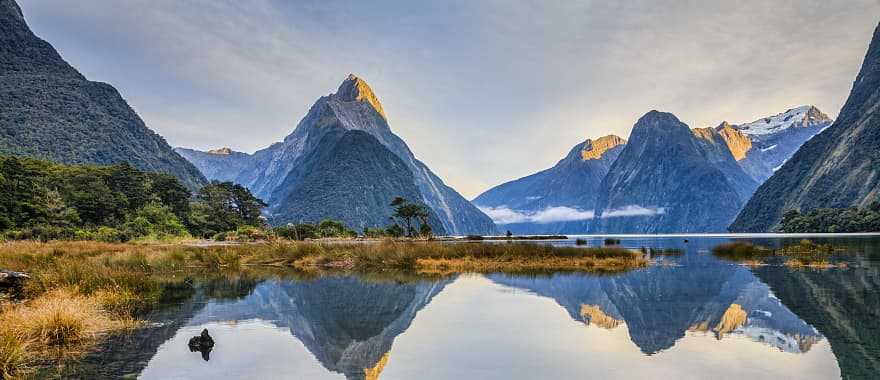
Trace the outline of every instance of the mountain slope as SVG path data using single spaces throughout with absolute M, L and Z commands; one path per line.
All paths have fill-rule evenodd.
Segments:
M 50 44 L 35 36 L 28 27 L 18 6 L 13 0 L 0 0 L 0 153 L 37 157 L 69 164 L 109 164 L 125 161 L 142 170 L 172 173 L 192 190 L 205 183 L 205 179 L 194 166 L 174 152 L 162 137 L 150 130 L 113 87 L 105 83 L 89 81 L 65 61 Z
M 878 25 L 860 71 L 855 81 L 850 94 L 836 121 L 828 128 L 808 141 L 771 177 L 756 192 L 730 227 L 730 231 L 741 232 L 770 231 L 780 220 L 786 210 L 797 210 L 803 212 L 818 208 L 843 208 L 851 206 L 865 206 L 880 199 L 880 116 L 877 111 L 880 104 L 880 25 Z
M 602 182 L 596 204 L 596 215 L 591 226 L 591 232 L 623 233 L 706 232 L 723 230 L 735 216 L 744 201 L 737 185 L 730 182 L 730 178 L 744 176 L 724 172 L 706 157 L 718 158 L 718 153 L 709 152 L 700 138 L 672 114 L 652 111 L 645 115 L 635 124 L 630 139 Z
M 553 207 L 565 207 L 576 210 L 593 210 L 599 185 L 614 161 L 622 150 L 626 141 L 616 136 L 610 135 L 593 140 L 589 139 L 573 147 L 568 154 L 553 167 L 525 177 L 499 185 L 488 190 L 474 199 L 473 203 L 485 210 L 494 209 L 508 209 L 533 219 L 538 218 L 539 213 Z M 561 228 L 566 220 L 526 220 L 500 226 L 503 229 L 509 229 L 516 233 L 564 233 Z
M 395 155 L 368 133 L 361 131 L 349 131 L 338 128 L 325 134 L 312 154 L 304 159 L 301 165 L 295 169 L 297 174 L 291 173 L 282 188 L 288 189 L 287 196 L 279 200 L 271 209 L 274 224 L 305 221 L 316 223 L 326 218 L 343 221 L 350 227 L 361 230 L 366 227 L 383 227 L 388 225 L 392 212 L 390 203 L 397 195 L 412 200 L 420 199 L 420 195 L 412 174 L 401 159 Z M 428 221 L 436 234 L 446 233 L 432 210 Z
M 385 112 L 371 88 L 360 78 L 350 75 L 339 87 L 335 93 L 319 98 L 291 134 L 283 140 L 253 154 L 247 167 L 235 178 L 235 182 L 242 184 L 273 206 L 289 198 L 302 174 L 297 174 L 296 168 L 317 149 L 324 135 L 336 129 L 362 131 L 370 135 L 400 159 L 411 173 L 419 195 L 413 200 L 423 202 L 433 210 L 446 233 L 453 234 L 490 234 L 498 232 L 492 220 L 451 188 L 447 186 L 423 163 L 417 160 L 404 141 L 392 132 L 385 116 Z M 335 212 L 333 204 L 323 204 L 327 213 Z M 273 219 L 281 220 L 286 219 L 286 215 L 272 215 Z
M 227 181 L 233 182 L 240 176 L 243 171 L 248 169 L 251 163 L 251 155 L 245 153 L 234 151 L 228 148 L 223 148 L 206 151 L 200 151 L 192 149 L 178 147 L 173 150 L 198 168 L 204 176 L 212 180 Z

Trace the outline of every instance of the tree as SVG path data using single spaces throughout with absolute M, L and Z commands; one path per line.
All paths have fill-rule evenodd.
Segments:
M 194 234 L 205 236 L 221 232 L 233 231 L 243 226 L 263 227 L 265 223 L 261 216 L 262 209 L 267 206 L 263 201 L 253 196 L 248 189 L 230 182 L 221 182 L 215 181 L 201 188 L 196 196 L 196 201 L 191 205 L 192 211 L 190 221 L 190 227 Z
M 427 220 L 429 216 L 429 212 L 427 206 L 419 203 L 413 203 L 402 197 L 395 197 L 391 203 L 391 207 L 395 207 L 392 216 L 401 220 L 405 227 L 406 234 L 409 238 L 415 235 L 415 230 L 413 222 L 417 220 L 421 222 L 421 225 L 426 225 L 428 224 Z
M 180 183 L 178 179 L 171 174 L 163 173 L 150 173 L 150 191 L 155 199 L 152 201 L 156 201 L 171 208 L 172 212 L 182 221 L 186 221 L 190 213 L 190 199 L 192 195 L 188 189 Z

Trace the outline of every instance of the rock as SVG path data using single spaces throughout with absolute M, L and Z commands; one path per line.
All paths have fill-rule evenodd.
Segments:
M 20 288 L 26 280 L 30 279 L 30 277 L 27 273 L 9 271 L 0 269 L 0 289 L 5 288 Z
M 199 336 L 192 337 L 188 342 L 188 346 L 191 352 L 201 352 L 202 358 L 206 361 L 210 361 L 210 353 L 215 345 L 213 338 L 209 334 L 208 330 L 204 329 Z

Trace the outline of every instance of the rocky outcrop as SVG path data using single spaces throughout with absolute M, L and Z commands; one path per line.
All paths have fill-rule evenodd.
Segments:
M 805 212 L 818 208 L 845 208 L 853 206 L 863 207 L 880 200 L 880 121 L 880 25 L 874 34 L 861 69 L 854 83 L 850 94 L 836 121 L 829 127 L 808 141 L 760 187 L 730 227 L 733 232 L 762 232 L 772 230 L 780 221 L 784 213 L 789 210 Z
M 0 290 L 11 289 L 15 290 L 19 289 L 23 286 L 26 281 L 30 279 L 30 275 L 22 272 L 17 272 L 0 269 Z
M 27 25 L 19 7 L 13 0 L 0 0 L 0 154 L 38 157 L 68 164 L 108 164 L 127 162 L 140 170 L 171 173 L 192 190 L 204 184 L 205 179 L 194 166 L 173 151 L 163 138 L 148 128 L 112 85 L 88 80 L 66 62 L 50 44 L 34 35 Z

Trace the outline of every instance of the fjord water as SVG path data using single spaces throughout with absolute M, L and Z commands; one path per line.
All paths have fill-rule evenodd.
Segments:
M 182 282 L 162 306 L 145 317 L 151 324 L 130 336 L 112 338 L 102 349 L 66 371 L 77 377 L 137 377 L 145 379 L 288 378 L 315 379 L 392 379 L 677 378 L 752 379 L 775 378 L 824 379 L 874 377 L 880 370 L 880 242 L 877 237 L 850 237 L 833 240 L 854 252 L 845 256 L 848 268 L 792 270 L 777 263 L 752 269 L 712 257 L 709 249 L 731 237 L 628 237 L 621 244 L 630 247 L 674 247 L 684 249 L 685 255 L 657 257 L 658 265 L 617 275 L 558 274 L 527 276 L 503 275 L 462 275 L 438 279 L 377 276 L 327 276 L 314 278 L 278 275 L 263 278 L 227 277 L 220 280 Z M 188 350 L 187 341 L 206 327 L 217 344 L 208 355 Z M 768 247 L 797 242 L 799 238 L 749 238 Z M 602 245 L 601 238 L 588 238 L 588 245 Z

